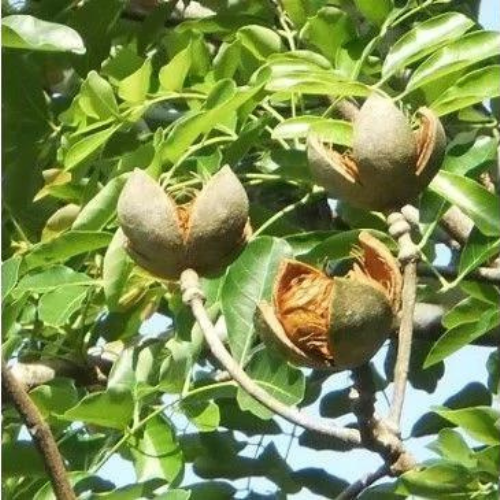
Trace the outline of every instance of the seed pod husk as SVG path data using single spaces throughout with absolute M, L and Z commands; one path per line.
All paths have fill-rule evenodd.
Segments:
M 246 242 L 245 228 L 248 223 L 248 200 L 241 183 L 227 165 L 213 176 L 196 197 L 187 204 L 179 205 L 150 177 L 141 170 L 134 170 L 127 182 L 118 201 L 118 220 L 127 239 L 125 247 L 136 263 L 154 275 L 166 279 L 176 279 L 184 269 L 192 268 L 203 274 L 218 271 L 240 251 Z
M 365 102 L 353 124 L 353 138 L 352 151 L 341 154 L 322 141 L 321 137 L 313 132 L 308 137 L 308 160 L 313 176 L 318 183 L 326 188 L 333 197 L 347 202 L 357 207 L 372 210 L 394 209 L 414 200 L 429 183 L 436 174 L 442 162 L 446 144 L 446 137 L 440 121 L 432 111 L 426 108 L 419 109 L 417 113 L 421 121 L 421 126 L 417 132 L 413 132 L 406 117 L 392 101 L 377 94 L 372 94 Z
M 286 260 L 282 262 L 275 281 L 272 306 L 266 302 L 260 303 L 256 313 L 256 328 L 265 343 L 273 346 L 290 361 L 296 364 L 320 369 L 343 370 L 362 365 L 371 359 L 386 339 L 394 324 L 400 303 L 401 275 L 396 261 L 384 245 L 368 233 L 362 232 L 359 238 L 360 248 L 355 251 L 356 263 L 346 276 L 330 278 L 311 266 L 295 261 Z
M 64 231 L 70 228 L 77 217 L 81 209 L 80 205 L 73 204 L 69 204 L 60 208 L 50 216 L 46 223 L 42 233 L 42 241 L 51 238 Z

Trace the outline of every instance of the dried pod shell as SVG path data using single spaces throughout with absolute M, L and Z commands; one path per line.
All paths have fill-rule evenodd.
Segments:
M 421 121 L 421 125 L 416 134 L 418 157 L 416 169 L 418 189 L 421 191 L 430 183 L 441 167 L 445 153 L 446 147 L 446 135 L 441 122 L 435 113 L 427 108 L 421 108 L 417 111 Z
M 178 206 L 175 202 L 155 181 L 142 171 L 136 169 L 127 181 L 118 202 L 118 218 L 122 229 L 127 239 L 126 248 L 131 257 L 142 267 L 157 276 L 167 279 L 177 278 L 184 269 L 193 268 L 202 273 L 217 271 L 224 266 L 245 243 L 245 227 L 248 221 L 248 201 L 244 188 L 227 165 L 214 176 L 191 203 Z
M 274 346 L 289 360 L 300 365 L 321 369 L 341 370 L 355 367 L 368 362 L 382 345 L 392 328 L 399 309 L 401 278 L 397 262 L 384 245 L 368 233 L 362 231 L 359 238 L 361 247 L 356 252 L 358 262 L 344 278 L 329 278 L 317 269 L 299 262 L 286 260 L 280 265 L 273 292 L 273 305 L 264 302 L 259 305 L 256 314 L 256 328 L 265 343 Z
M 317 182 L 322 185 L 336 198 L 346 201 L 354 206 L 371 210 L 377 210 L 397 208 L 415 199 L 434 177 L 440 167 L 444 154 L 446 140 L 444 131 L 438 117 L 428 109 L 423 108 L 418 111 L 422 122 L 420 129 L 414 134 L 407 118 L 394 104 L 391 100 L 373 93 L 365 102 L 353 124 L 353 138 L 352 153 L 342 154 L 327 146 L 318 135 L 311 133 L 308 138 L 308 158 L 311 171 Z

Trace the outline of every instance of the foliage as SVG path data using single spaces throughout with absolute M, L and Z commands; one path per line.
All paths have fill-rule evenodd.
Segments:
M 78 493 L 105 500 L 150 497 L 172 499 L 231 499 L 236 492 L 232 480 L 254 476 L 267 477 L 285 497 L 302 490 L 332 498 L 347 485 L 319 461 L 310 468 L 293 471 L 274 443 L 259 447 L 253 459 L 241 453 L 252 436 L 281 434 L 280 421 L 230 381 L 220 379 L 175 283 L 160 282 L 132 264 L 122 247 L 116 219 L 116 202 L 127 177 L 134 168 L 144 169 L 180 200 L 193 193 L 205 179 L 228 163 L 245 185 L 251 204 L 252 240 L 226 273 L 203 281 L 213 319 L 225 317 L 230 351 L 256 381 L 287 404 L 317 404 L 330 417 L 350 414 L 345 394 L 324 393 L 312 373 L 292 367 L 274 353 L 263 351 L 253 328 L 256 302 L 269 296 L 279 260 L 291 256 L 320 267 L 345 260 L 359 229 L 370 229 L 394 247 L 382 216 L 338 203 L 333 221 L 325 192 L 313 185 L 305 158 L 305 138 L 312 127 L 343 148 L 350 146 L 352 126 L 335 106 L 345 97 L 359 103 L 375 88 L 384 92 L 411 114 L 420 106 L 430 107 L 442 118 L 449 140 L 444 166 L 420 200 L 422 251 L 431 262 L 442 237 L 438 223 L 449 206 L 456 205 L 473 221 L 474 229 L 462 250 L 453 249 L 451 262 L 458 270 L 456 278 L 423 281 L 419 299 L 447 306 L 442 335 L 432 343 L 416 339 L 410 382 L 431 392 L 444 372 L 443 359 L 485 337 L 500 326 L 497 286 L 471 282 L 469 274 L 493 261 L 500 251 L 499 195 L 484 186 L 497 161 L 500 34 L 480 28 L 475 2 L 438 0 L 331 1 L 311 0 L 199 2 L 213 13 L 199 18 L 183 19 L 172 2 L 105 0 L 68 1 L 3 2 L 3 238 L 2 242 L 3 356 L 24 361 L 60 359 L 87 370 L 89 353 L 106 343 L 123 348 L 104 381 L 88 384 L 62 376 L 32 390 L 31 396 L 52 427 Z M 491 405 L 491 394 L 498 394 L 499 357 L 492 355 L 488 368 L 491 380 L 486 401 L 466 397 L 431 410 L 414 435 L 433 435 L 436 458 L 395 481 L 367 489 L 361 498 L 496 498 L 500 451 L 499 414 Z M 52 498 L 50 487 L 33 445 L 25 438 L 18 415 L 7 404 L 3 424 L 3 493 L 7 499 Z M 101 467 L 116 453 L 134 465 L 138 484 L 117 488 L 98 474 Z M 155 339 L 141 336 L 141 326 L 155 312 L 171 320 L 172 326 Z M 317 450 L 329 446 L 302 434 L 299 445 Z M 389 368 L 377 387 L 381 390 L 393 379 Z

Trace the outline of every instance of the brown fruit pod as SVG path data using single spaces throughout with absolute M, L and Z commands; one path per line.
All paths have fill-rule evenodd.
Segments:
M 176 279 L 184 269 L 192 268 L 201 273 L 215 272 L 222 268 L 246 242 L 245 227 L 248 222 L 248 200 L 242 185 L 229 167 L 225 165 L 189 204 L 179 205 L 150 177 L 142 171 L 136 169 L 129 178 L 120 196 L 117 209 L 119 223 L 126 237 L 125 248 L 135 262 L 155 276 L 166 279 Z
M 369 361 L 383 344 L 393 327 L 399 307 L 402 278 L 396 261 L 385 246 L 367 232 L 362 232 L 359 237 L 360 247 L 355 254 L 358 261 L 344 278 L 330 278 L 311 266 L 295 261 L 285 260 L 281 265 L 275 281 L 272 306 L 264 301 L 256 310 L 256 328 L 265 344 L 274 346 L 286 359 L 296 364 L 319 369 L 342 370 L 357 367 Z
M 372 210 L 394 209 L 414 200 L 429 183 L 436 174 L 444 156 L 446 141 L 444 130 L 438 118 L 431 110 L 424 108 L 417 110 L 422 122 L 418 132 L 413 132 L 406 117 L 392 101 L 377 94 L 372 94 L 365 102 L 353 124 L 353 137 L 352 152 L 341 154 L 322 141 L 321 137 L 314 133 L 309 134 L 307 148 L 309 166 L 316 181 L 327 189 L 332 196 L 361 208 Z

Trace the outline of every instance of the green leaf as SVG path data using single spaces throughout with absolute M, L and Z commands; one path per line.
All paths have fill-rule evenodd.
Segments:
M 327 260 L 340 260 L 350 258 L 352 249 L 359 244 L 358 237 L 361 230 L 357 230 L 344 231 L 325 239 L 317 245 L 311 250 L 305 254 L 301 255 L 301 260 L 311 263 L 318 264 Z M 369 230 L 371 234 L 390 246 L 394 245 L 393 240 L 386 234 L 379 231 Z
M 475 406 L 489 406 L 492 402 L 492 394 L 485 385 L 478 382 L 471 382 L 450 397 L 446 399 L 441 408 L 448 409 L 456 409 L 467 408 Z M 423 415 L 414 425 L 411 432 L 411 437 L 419 437 L 436 434 L 444 428 L 449 428 L 452 424 L 432 411 Z
M 32 247 L 29 253 L 25 254 L 25 261 L 28 270 L 41 266 L 46 266 L 60 262 L 64 262 L 68 259 L 77 255 L 99 249 L 106 246 L 110 243 L 112 237 L 110 233 L 94 231 L 69 231 L 47 242 L 37 244 Z
M 447 45 L 436 52 L 416 69 L 408 83 L 407 87 L 407 91 L 412 91 L 420 87 L 452 73 L 456 72 L 483 60 L 498 55 L 500 48 L 500 33 L 489 31 L 477 31 L 461 38 Z
M 461 435 L 457 432 L 451 429 L 446 428 L 439 432 L 438 440 L 430 445 L 429 448 L 435 451 L 445 458 L 459 463 L 468 468 L 475 466 L 476 461 L 473 457 L 473 453 Z
M 120 125 L 113 125 L 115 126 L 90 134 L 71 145 L 65 155 L 64 164 L 66 170 L 72 170 L 85 160 L 98 153 L 115 132 L 120 128 Z
M 308 133 L 312 130 L 328 140 L 335 143 L 350 146 L 352 141 L 352 124 L 341 120 L 327 119 L 317 116 L 307 115 L 288 119 L 278 124 L 273 130 L 272 137 L 279 139 L 291 139 L 307 137 Z
M 126 175 L 121 175 L 110 180 L 83 208 L 78 215 L 72 226 L 72 230 L 100 230 L 104 228 L 111 218 L 115 215 L 117 202 L 126 180 Z
M 312 9 L 309 0 L 283 0 L 282 3 L 285 10 L 295 26 L 299 28 L 303 26 L 306 22 L 308 17 L 311 13 Z
M 278 33 L 266 27 L 257 25 L 249 25 L 238 30 L 237 35 L 237 39 L 241 41 L 242 46 L 249 50 L 253 56 L 262 61 L 266 60 L 268 56 L 274 53 L 282 51 L 283 47 L 282 40 Z
M 393 0 L 380 0 L 376 1 L 368 0 L 354 0 L 355 5 L 361 14 L 369 21 L 373 24 L 378 26 L 382 26 L 385 20 L 388 16 L 394 7 Z
M 48 384 L 40 385 L 29 392 L 30 397 L 36 405 L 42 416 L 46 418 L 55 414 L 61 414 L 78 403 L 78 393 L 73 380 L 64 379 L 55 379 Z
M 500 324 L 500 311 L 495 307 L 490 307 L 487 313 L 486 312 L 474 322 L 466 323 L 461 324 L 447 331 L 439 338 L 430 351 L 424 363 L 424 368 L 427 368 L 444 359 L 463 347 L 469 344 Z
M 47 293 L 40 298 L 38 309 L 40 320 L 47 324 L 58 327 L 66 324 L 74 313 L 79 309 L 87 294 L 87 287 L 77 286 L 66 286 Z
M 78 99 L 78 103 L 81 109 L 89 116 L 98 120 L 106 120 L 110 118 L 115 117 L 119 114 L 118 106 L 111 85 L 95 71 L 91 71 L 82 85 Z
M 218 405 L 212 401 L 200 402 L 196 401 L 194 402 L 183 402 L 181 405 L 182 410 L 186 417 L 202 432 L 209 432 L 217 430 L 220 420 L 220 414 Z
M 155 495 L 154 492 L 158 487 L 158 481 L 153 480 L 142 483 L 133 484 L 102 493 L 93 493 L 92 500 L 134 500 L 153 497 L 157 499 L 164 498 L 171 498 L 171 500 L 183 500 L 189 498 L 189 491 L 187 496 L 175 496 L 176 492 L 182 492 L 182 490 L 172 490 L 163 495 Z M 171 493 L 173 494 L 171 497 L 167 496 Z
M 125 238 L 120 228 L 115 233 L 106 251 L 103 262 L 103 267 L 102 276 L 104 292 L 108 308 L 111 312 L 119 309 L 119 301 L 125 289 L 129 275 L 133 268 L 133 263 L 127 254 L 124 248 Z
M 16 289 L 16 294 L 21 294 L 26 292 L 37 293 L 44 293 L 57 290 L 67 286 L 73 287 L 78 286 L 91 286 L 96 283 L 86 274 L 74 271 L 73 269 L 62 265 L 56 265 L 42 272 L 25 276 L 21 279 Z
M 432 498 L 447 498 L 444 496 L 436 496 L 441 495 L 457 493 L 465 493 L 467 485 L 473 482 L 473 477 L 469 470 L 460 464 L 450 463 L 443 463 L 428 467 L 423 470 L 412 470 L 402 475 L 400 479 L 402 485 L 398 486 L 396 492 L 407 493 L 428 498 L 428 495 L 432 495 Z M 400 486 L 404 485 L 404 489 Z
M 437 193 L 452 204 L 456 205 L 472 219 L 480 231 L 487 236 L 500 236 L 500 198 L 496 195 L 488 191 L 482 186 L 476 182 L 468 178 L 449 172 L 441 170 L 430 185 L 431 189 Z
M 263 299 L 269 300 L 273 285 L 273 281 L 279 265 L 282 260 L 291 256 L 291 248 L 284 240 L 268 237 L 260 237 L 251 242 L 237 260 L 229 269 L 222 288 L 221 297 L 222 311 L 225 317 L 229 338 L 229 343 L 233 356 L 238 362 L 243 363 L 247 358 L 254 339 L 254 316 L 257 305 Z
M 342 79 L 326 73 L 313 74 L 312 73 L 293 73 L 272 78 L 266 86 L 266 90 L 270 92 L 280 93 L 280 95 L 287 95 L 293 93 L 299 93 L 313 95 L 352 96 L 367 96 L 372 92 L 369 87 L 360 82 L 348 81 Z
M 489 165 L 495 161 L 498 142 L 495 138 L 483 135 L 479 135 L 471 144 L 468 140 L 464 145 L 463 140 L 459 135 L 449 146 L 441 169 L 460 175 L 464 175 L 471 171 L 475 171 Z
M 391 47 L 384 61 L 382 72 L 382 76 L 386 78 L 403 68 L 421 59 L 454 40 L 460 37 L 475 24 L 472 20 L 460 13 L 454 12 L 449 12 L 437 16 L 418 24 L 413 28 L 398 39 Z
M 161 154 L 163 158 L 172 162 L 178 161 L 199 135 L 206 133 L 213 129 L 216 124 L 227 119 L 228 114 L 234 113 L 244 104 L 255 96 L 262 89 L 264 82 L 247 90 L 239 90 L 235 95 L 226 102 L 210 109 L 195 112 L 184 119 L 180 119 L 172 129 L 162 146 Z
M 134 465 L 137 475 L 137 481 L 141 482 L 151 479 L 157 478 L 165 480 L 171 483 L 182 473 L 184 463 L 182 453 L 175 435 L 174 429 L 166 419 L 160 416 L 157 416 L 149 421 L 146 425 L 142 434 L 136 441 L 136 445 L 131 450 L 134 460 Z
M 353 128 L 351 123 L 340 120 L 324 119 L 311 125 L 310 130 L 321 137 L 326 142 L 350 147 L 352 144 L 352 140 Z
M 191 491 L 178 489 L 173 489 L 159 495 L 155 495 L 156 500 L 188 500 L 191 496 Z M 209 498 L 203 495 L 203 500 L 207 499 Z
M 152 67 L 150 59 L 146 59 L 143 65 L 131 75 L 120 81 L 118 88 L 118 95 L 125 101 L 129 103 L 136 104 L 143 103 L 146 99 L 147 94 L 149 90 Z
M 2 18 L 2 46 L 13 48 L 43 51 L 66 52 L 71 52 L 77 54 L 84 54 L 86 51 L 83 41 L 79 34 L 73 29 L 67 26 L 41 20 L 29 15 L 13 15 Z
M 15 286 L 18 280 L 19 272 L 20 265 L 22 260 L 20 256 L 14 256 L 2 262 L 1 277 L 1 282 L 2 290 L 1 294 L 3 302 Z
M 459 427 L 469 434 L 472 438 L 484 444 L 495 445 L 500 443 L 500 430 L 497 423 L 500 417 L 499 412 L 489 407 L 476 407 L 472 408 L 467 408 L 456 410 L 436 410 L 436 413 Z
M 308 21 L 301 32 L 301 36 L 317 47 L 326 58 L 333 64 L 335 64 L 339 50 L 343 45 L 354 37 L 356 32 L 351 17 L 342 10 L 332 6 L 327 6 L 320 9 L 314 16 L 309 18 Z
M 182 90 L 184 83 L 192 64 L 192 60 L 193 56 L 192 51 L 192 43 L 190 42 L 187 47 L 182 50 L 175 55 L 168 64 L 162 67 L 159 72 L 159 79 L 162 90 L 175 92 Z
M 76 495 L 80 496 L 80 493 L 92 491 L 92 492 L 99 491 L 108 490 L 114 486 L 111 482 L 105 480 L 98 476 L 94 476 L 90 475 L 86 472 L 74 471 L 69 471 L 67 475 L 69 482 L 73 489 Z M 44 486 L 37 491 L 32 500 L 58 500 L 53 491 L 52 485 L 52 481 L 47 481 Z
M 222 44 L 214 60 L 214 75 L 217 80 L 220 80 L 226 78 L 233 78 L 241 62 L 241 40 L 236 39 L 231 43 L 226 43 Z
M 445 315 L 442 320 L 442 324 L 446 329 L 450 329 L 465 323 L 476 322 L 479 315 L 480 316 L 486 312 L 492 305 L 472 297 L 468 297 L 456 305 L 449 311 Z
M 430 106 L 439 116 L 445 115 L 488 99 L 500 96 L 500 88 L 498 84 L 500 80 L 500 64 L 478 69 L 467 74 L 456 82 L 454 86 L 445 91 L 437 100 L 433 102 Z
M 11 478 L 19 478 L 23 476 L 28 476 L 33 478 L 44 477 L 46 474 L 44 463 L 40 454 L 33 442 L 21 440 L 3 442 L 1 447 L 2 457 L 2 475 L 5 481 Z
M 261 387 L 275 398 L 289 406 L 293 406 L 299 403 L 303 399 L 305 388 L 305 379 L 303 373 L 298 369 L 291 366 L 280 357 L 272 353 L 268 350 L 264 349 L 256 353 L 251 359 L 246 369 L 247 374 Z M 237 400 L 242 410 L 246 410 L 250 411 L 261 419 L 268 419 L 274 416 L 272 412 L 258 402 L 242 389 L 238 388 Z
M 495 255 L 500 251 L 500 239 L 487 237 L 480 233 L 477 228 L 474 227 L 460 256 L 459 269 L 459 274 L 453 284 L 457 283 L 470 272 Z
M 86 396 L 75 406 L 69 409 L 64 413 L 60 415 L 60 418 L 75 422 L 81 421 L 86 423 L 114 429 L 122 430 L 126 429 L 132 419 L 134 408 L 134 403 L 131 392 L 127 390 L 123 390 L 119 391 L 115 389 L 102 392 L 93 393 Z
M 493 482 L 497 481 L 498 477 L 498 472 L 500 469 L 500 445 L 493 445 L 495 446 L 490 446 L 478 451 L 474 455 L 474 457 L 477 461 L 477 468 L 482 472 L 486 472 L 490 477 Z

